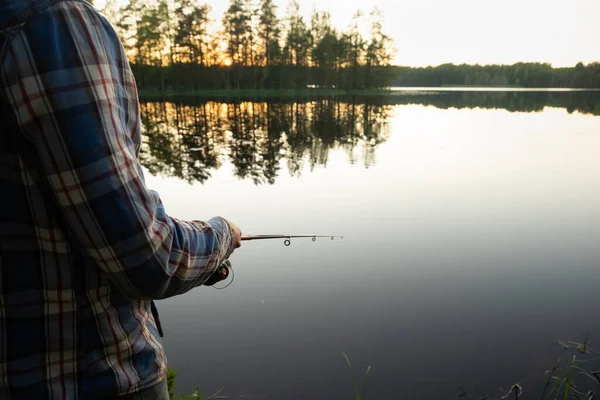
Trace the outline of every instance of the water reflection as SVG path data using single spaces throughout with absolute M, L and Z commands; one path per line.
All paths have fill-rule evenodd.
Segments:
M 432 88 L 428 91 L 401 93 L 381 99 L 383 104 L 392 104 L 396 105 L 409 104 L 430 105 L 441 109 L 454 108 L 460 109 L 465 108 L 504 109 L 513 112 L 541 112 L 546 107 L 566 108 L 569 113 L 577 112 L 587 114 L 600 115 L 600 91 L 570 91 L 564 92 L 536 91 L 527 92 L 509 91 L 455 91 L 449 92 Z
M 311 168 L 327 165 L 329 150 L 339 148 L 346 152 L 351 163 L 362 162 L 366 168 L 375 163 L 375 148 L 388 137 L 387 123 L 393 105 L 359 104 L 324 99 L 307 102 L 276 103 L 264 102 L 250 102 L 222 103 L 210 101 L 189 104 L 182 101 L 170 102 L 147 102 L 141 104 L 142 121 L 145 128 L 144 144 L 140 157 L 142 164 L 154 175 L 158 174 L 177 177 L 192 182 L 205 182 L 226 159 L 232 163 L 236 178 L 251 179 L 255 184 L 273 184 L 279 173 L 281 161 L 286 162 L 290 175 L 299 175 L 307 162 Z
M 323 132 L 318 106 L 330 109 L 327 119 L 336 120 L 335 107 L 340 107 L 341 118 L 352 119 L 347 104 L 355 104 L 356 119 L 365 111 L 361 98 L 342 102 L 314 100 L 298 104 L 281 100 L 250 104 L 183 100 L 177 103 L 187 122 L 176 129 L 176 104 L 144 104 L 144 113 L 162 114 L 161 125 L 153 134 L 166 136 L 169 150 L 178 159 L 171 164 L 185 173 L 193 156 L 205 164 L 210 158 L 223 166 L 206 168 L 215 176 L 203 185 L 188 185 L 180 179 L 147 175 L 148 186 L 158 191 L 170 215 L 187 220 L 222 215 L 232 218 L 248 233 L 311 232 L 344 235 L 344 240 L 295 241 L 287 248 L 281 242 L 253 241 L 234 253 L 235 283 L 225 291 L 199 290 L 158 303 L 166 333 L 164 342 L 171 367 L 178 371 L 178 393 L 189 393 L 198 384 L 204 393 L 214 393 L 224 386 L 223 394 L 233 399 L 268 394 L 268 399 L 352 398 L 352 384 L 341 352 L 348 353 L 357 373 L 373 366 L 366 397 L 377 399 L 428 399 L 458 398 L 460 385 L 472 393 L 473 384 L 490 396 L 501 397 L 514 382 L 523 382 L 524 399 L 542 393 L 534 385 L 564 352 L 555 346 L 556 339 L 578 339 L 586 332 L 598 333 L 600 238 L 600 158 L 600 118 L 580 114 L 595 103 L 567 97 L 539 98 L 507 95 L 446 97 L 429 94 L 370 100 L 374 107 L 403 102 L 427 105 L 395 106 L 388 114 L 375 165 L 365 171 L 358 146 L 353 150 L 359 166 L 350 167 L 342 150 L 329 149 L 326 168 L 308 174 L 309 157 L 305 155 L 302 179 L 290 179 L 286 164 L 292 164 L 295 156 L 290 147 L 311 153 L 314 142 L 327 149 L 326 139 L 345 147 L 344 124 Z M 232 178 L 243 167 L 265 173 L 263 154 L 269 154 L 279 169 L 271 168 L 276 184 L 254 186 L 248 171 L 245 182 Z M 177 153 L 185 135 L 192 138 L 191 153 Z M 557 107 L 538 113 L 524 113 L 546 105 Z M 250 154 L 257 149 L 251 158 L 234 160 L 240 151 Z M 442 107 L 475 107 L 479 109 L 446 110 Z M 198 334 L 210 339 L 209 345 L 198 342 Z M 579 110 L 568 116 L 567 105 Z M 516 112 L 488 110 L 509 107 Z M 366 138 L 362 124 L 356 132 Z
M 437 92 L 433 89 L 424 92 L 399 93 L 391 96 L 313 99 L 308 101 L 289 101 L 274 99 L 259 102 L 247 101 L 226 102 L 218 99 L 182 99 L 141 102 L 142 121 L 145 128 L 145 141 L 140 158 L 143 164 L 153 175 L 174 176 L 190 182 L 204 182 L 225 162 L 231 162 L 236 178 L 250 179 L 256 184 L 273 184 L 278 176 L 283 161 L 292 177 L 299 175 L 307 163 L 311 170 L 316 166 L 326 166 L 330 150 L 340 148 L 346 152 L 350 163 L 360 163 L 367 167 L 374 165 L 377 146 L 387 140 L 389 133 L 389 119 L 394 108 L 399 105 L 415 104 L 433 106 L 439 108 L 474 108 L 503 109 L 513 112 L 540 112 L 547 106 L 565 108 L 570 112 L 600 115 L 600 92 Z

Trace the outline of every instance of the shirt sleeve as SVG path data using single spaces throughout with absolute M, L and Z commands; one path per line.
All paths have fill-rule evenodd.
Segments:
M 34 17 L 13 37 L 6 50 L 0 75 L 2 95 L 14 112 L 20 131 L 16 133 L 32 146 L 37 165 L 39 184 L 48 186 L 67 229 L 67 233 L 91 260 L 128 296 L 135 298 L 165 298 L 185 292 L 203 283 L 230 254 L 232 247 L 232 233 L 228 223 L 219 217 L 205 221 L 181 221 L 168 216 L 158 194 L 146 188 L 138 158 L 140 130 L 139 105 L 135 83 L 123 46 L 111 25 L 92 7 L 82 2 L 65 1 L 52 6 Z

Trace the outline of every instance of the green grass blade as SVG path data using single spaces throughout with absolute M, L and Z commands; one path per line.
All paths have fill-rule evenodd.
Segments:
M 350 369 L 351 376 L 355 398 L 355 400 L 360 400 L 360 394 L 358 389 L 358 385 L 353 371 L 352 365 L 348 357 L 345 352 L 341 352 L 344 357 Z
M 345 352 L 342 352 L 342 354 L 344 357 L 349 367 L 352 368 L 352 366 L 350 361 L 348 357 Z
M 571 384 L 571 378 L 569 378 L 568 377 L 567 382 L 564 392 L 563 396 L 563 400 L 567 400 L 568 399 L 568 395 Z
M 557 377 L 553 377 L 554 381 L 550 393 L 551 394 L 559 393 L 561 387 L 562 387 L 564 372 L 562 369 Z
M 361 400 L 364 400 L 365 398 L 365 393 L 367 385 L 369 375 L 371 370 L 371 366 L 368 366 L 367 370 L 366 371 L 363 386 L 361 394 Z

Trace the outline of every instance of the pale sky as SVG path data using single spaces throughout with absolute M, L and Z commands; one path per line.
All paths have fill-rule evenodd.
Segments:
M 414 66 L 436 65 L 448 62 L 489 64 L 494 63 L 510 64 L 521 61 L 549 62 L 556 66 L 573 66 L 579 61 L 586 63 L 600 60 L 600 0 L 507 0 L 499 1 L 477 0 L 299 0 L 302 12 L 309 18 L 313 8 L 330 11 L 334 25 L 341 27 L 347 26 L 357 8 L 368 12 L 374 5 L 382 10 L 385 16 L 384 27 L 389 35 L 394 39 L 399 52 L 395 64 Z M 225 0 L 208 1 L 213 8 L 212 18 L 220 19 L 229 2 Z M 288 0 L 275 0 L 279 7 L 280 16 L 284 13 L 288 5 Z
M 505 0 L 501 1 L 479 0 L 298 0 L 302 11 L 308 22 L 313 9 L 330 11 L 334 25 L 340 28 L 348 27 L 356 10 L 369 11 L 376 6 L 385 14 L 384 26 L 386 33 L 394 39 L 398 52 L 394 64 L 409 66 L 423 66 L 447 63 L 511 64 L 519 61 L 528 62 L 548 62 L 556 66 L 573 66 L 580 61 L 587 63 L 600 60 L 600 0 Z M 211 18 L 220 21 L 229 4 L 229 0 L 204 0 L 213 7 Z M 284 16 L 289 0 L 275 0 L 280 18 Z M 105 1 L 97 0 L 96 4 L 100 6 Z

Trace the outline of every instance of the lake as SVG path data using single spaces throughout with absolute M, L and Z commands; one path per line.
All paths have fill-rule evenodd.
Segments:
M 558 340 L 582 341 L 588 331 L 592 342 L 599 337 L 600 270 L 600 94 L 591 92 L 556 93 L 538 92 L 437 92 L 429 87 L 426 92 L 374 98 L 318 98 L 294 101 L 277 99 L 255 100 L 174 99 L 162 101 L 142 101 L 142 117 L 146 129 L 141 157 L 149 187 L 159 192 L 169 214 L 182 219 L 206 219 L 219 214 L 238 224 L 244 234 L 295 233 L 343 235 L 344 239 L 293 239 L 288 248 L 279 240 L 245 242 L 231 257 L 235 281 L 224 290 L 202 287 L 179 297 L 157 302 L 165 332 L 164 342 L 170 366 L 178 372 L 177 393 L 189 393 L 196 385 L 205 396 L 217 392 L 231 399 L 348 399 L 353 397 L 352 373 L 341 353 L 347 353 L 360 385 L 368 365 L 372 367 L 366 391 L 366 399 L 455 399 L 461 394 L 460 386 L 477 395 L 479 389 L 491 398 L 506 393 L 513 383 L 522 384 L 526 398 L 540 398 L 545 372 L 558 357 L 569 358 L 572 354 L 556 346 Z

